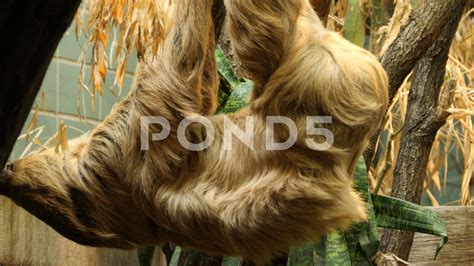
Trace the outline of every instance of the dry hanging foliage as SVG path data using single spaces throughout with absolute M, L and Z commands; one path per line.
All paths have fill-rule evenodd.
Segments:
M 139 58 L 149 52 L 156 53 L 160 44 L 167 34 L 168 26 L 167 10 L 172 0 L 88 0 L 84 7 L 78 11 L 75 21 L 75 30 L 77 37 L 82 30 L 88 40 L 84 47 L 80 60 L 81 64 L 81 73 L 80 84 L 88 93 L 94 102 L 94 97 L 97 91 L 101 96 L 103 89 L 103 84 L 106 78 L 108 64 L 114 60 L 118 63 L 114 82 L 121 92 L 127 67 L 128 56 L 137 52 Z M 90 63 L 92 71 L 91 70 L 92 92 L 84 82 L 85 75 L 86 53 L 89 49 L 91 53 Z M 107 47 L 111 41 L 112 47 L 111 51 L 107 55 Z
M 329 19 L 327 25 L 328 28 L 332 30 L 337 32 L 341 32 L 343 30 L 344 26 L 344 19 L 346 15 L 347 11 L 347 0 L 342 0 L 340 1 L 336 1 L 335 4 L 331 5 L 330 11 L 329 14 Z

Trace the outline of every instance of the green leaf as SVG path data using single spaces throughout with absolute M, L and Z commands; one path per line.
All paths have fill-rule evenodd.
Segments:
M 345 38 L 355 44 L 361 47 L 364 47 L 366 34 L 366 28 L 365 22 L 366 18 L 365 18 L 363 13 L 360 8 L 359 0 L 348 0 L 347 5 L 347 10 L 348 8 L 346 19 L 345 17 L 344 36 Z
M 345 236 L 349 251 L 352 263 L 358 265 L 370 265 L 371 258 L 378 252 L 379 246 L 379 242 L 374 210 L 371 196 L 369 192 L 367 170 L 363 158 L 360 158 L 353 179 L 355 188 L 362 198 L 367 204 L 368 218 L 368 222 L 354 224 L 345 234 Z
M 287 263 L 288 266 L 311 266 L 313 265 L 313 261 L 314 251 L 313 243 L 311 243 L 305 246 L 296 248 L 292 248 L 289 253 L 289 255 Z
M 398 199 L 390 197 L 378 195 L 373 195 L 374 205 L 377 217 L 376 217 L 378 226 L 386 228 L 410 231 L 434 235 L 441 237 L 441 240 L 436 253 L 435 260 L 440 251 L 447 242 L 448 241 L 448 237 L 445 225 L 442 219 L 433 211 L 425 207 Z
M 181 247 L 177 246 L 174 251 L 173 255 L 169 264 L 169 266 L 178 266 L 180 257 L 181 255 L 181 249 L 182 251 Z
M 231 85 L 234 88 L 238 86 L 240 84 L 241 80 L 236 76 L 231 67 L 227 59 L 224 54 L 220 48 L 216 48 L 215 50 L 215 54 L 219 72 Z
M 312 243 L 315 250 L 313 254 L 313 265 L 326 265 L 325 260 L 326 262 L 327 248 L 326 249 L 327 245 L 328 238 L 327 236 L 323 236 L 319 242 L 320 243 L 314 242 Z
M 327 247 L 325 265 L 351 265 L 351 257 L 349 252 L 347 243 L 343 232 L 336 231 L 329 234 L 327 238 Z
M 349 231 L 343 232 L 336 231 L 323 238 L 318 244 L 310 243 L 303 247 L 293 248 L 290 252 L 288 266 L 323 265 L 371 265 L 371 258 L 377 253 L 379 245 L 375 215 L 371 197 L 369 193 L 367 172 L 363 158 L 361 158 L 356 169 L 354 177 L 354 186 L 361 196 L 368 204 L 369 222 L 356 224 L 351 227 Z
M 237 111 L 241 109 L 247 105 L 248 103 L 248 98 L 251 91 L 253 87 L 253 82 L 249 81 L 248 81 L 241 83 L 235 88 L 222 111 L 224 113 L 232 113 Z
M 241 259 L 237 257 L 224 257 L 222 261 L 222 266 L 240 266 L 241 264 Z

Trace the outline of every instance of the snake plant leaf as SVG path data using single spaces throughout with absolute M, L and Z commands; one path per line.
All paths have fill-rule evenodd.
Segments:
M 220 48 L 215 48 L 215 55 L 220 78 L 221 81 L 218 94 L 218 104 L 217 113 L 221 113 L 227 102 L 232 92 L 240 83 L 244 81 L 238 78 L 234 73 L 228 61 L 224 54 Z
M 235 88 L 222 111 L 224 113 L 232 113 L 237 111 L 241 109 L 246 106 L 247 106 L 250 93 L 253 87 L 253 82 L 249 81 L 246 81 L 241 83 Z
M 312 243 L 314 248 L 315 248 L 315 252 L 313 254 L 313 265 L 325 265 L 326 257 L 327 250 L 326 250 L 328 238 L 327 236 L 323 236 L 319 243 L 315 242 Z
M 181 247 L 177 246 L 174 251 L 173 255 L 169 264 L 169 266 L 178 266 L 180 257 L 181 255 L 181 249 L 182 251 Z
M 448 242 L 448 237 L 445 225 L 443 221 L 437 213 L 427 208 L 408 202 L 398 199 L 390 197 L 378 195 L 373 195 L 373 197 L 377 223 L 379 227 L 417 232 L 439 236 L 441 239 L 436 252 L 435 260 L 443 246 Z
M 289 256 L 288 266 L 323 265 L 370 265 L 371 258 L 377 253 L 379 246 L 379 241 L 377 233 L 377 227 L 372 199 L 369 192 L 367 171 L 362 157 L 357 166 L 354 177 L 354 186 L 363 199 L 367 202 L 369 222 L 354 224 L 350 229 L 345 232 L 334 232 L 325 237 L 317 244 L 313 243 L 309 243 L 305 246 L 291 249 Z
M 242 261 L 240 258 L 236 257 L 224 257 L 222 261 L 222 266 L 240 266 Z
M 348 247 L 344 233 L 339 231 L 334 231 L 328 235 L 327 239 L 326 256 L 325 265 L 352 265 L 351 259 L 351 255 L 350 255 Z
M 215 49 L 215 55 L 219 72 L 229 83 L 233 88 L 237 87 L 240 83 L 241 81 L 234 73 L 230 65 L 223 52 L 220 48 L 216 48 L 218 49 Z
M 288 266 L 292 266 L 296 265 L 301 266 L 310 266 L 314 265 L 315 249 L 313 245 L 315 244 L 311 243 L 307 245 L 302 247 L 292 248 L 289 253 L 287 264 Z
M 368 221 L 362 223 L 354 224 L 349 230 L 345 232 L 346 243 L 347 243 L 352 263 L 358 265 L 370 265 L 371 258 L 376 255 L 376 254 L 379 249 L 379 242 L 376 222 L 374 208 L 368 185 L 368 175 L 364 159 L 361 157 L 356 168 L 353 180 L 354 180 L 354 187 L 361 196 L 363 200 L 367 203 L 367 207 Z

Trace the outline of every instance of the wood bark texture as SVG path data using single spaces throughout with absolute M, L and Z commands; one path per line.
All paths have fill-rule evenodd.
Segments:
M 463 9 L 466 4 L 466 0 L 453 0 L 451 1 L 422 1 L 412 12 L 408 21 L 402 28 L 398 36 L 381 57 L 380 60 L 388 75 L 389 79 L 389 99 L 391 101 L 398 91 L 403 82 L 413 69 L 417 63 L 426 53 L 431 46 L 436 41 L 447 24 L 451 22 L 453 16 Z M 375 148 L 380 132 L 376 132 L 370 141 L 370 145 L 364 154 L 365 160 L 368 167 L 372 165 L 372 160 L 375 153 Z
M 0 121 L 2 121 L 2 129 L 0 141 L 0 167 L 3 169 L 30 110 L 56 48 L 63 34 L 70 24 L 81 0 L 62 1 L 58 0 L 45 0 L 41 1 L 29 0 L 22 1 L 10 0 L 1 0 L 0 5 L 0 33 L 2 40 L 0 47 L 2 54 L 0 58 Z
M 440 89 L 444 81 L 450 46 L 462 15 L 467 1 L 461 0 L 457 1 L 448 1 L 457 8 L 451 17 L 445 22 L 445 26 L 438 38 L 425 55 L 417 64 L 414 70 L 409 97 L 407 114 L 403 131 L 403 135 L 393 176 L 393 183 L 391 196 L 418 204 L 420 204 L 429 156 L 437 132 L 444 123 L 446 118 L 440 108 L 438 100 L 440 96 Z M 413 241 L 413 233 L 394 230 L 387 230 L 384 234 L 381 241 L 382 251 L 393 253 L 404 260 L 408 259 Z
M 70 24 L 79 5 L 81 0 L 62 1 L 58 0 L 45 0 L 41 1 L 31 0 L 18 1 L 14 0 L 1 0 L 0 5 L 0 33 L 2 40 L 0 47 L 2 54 L 0 58 L 0 121 L 2 121 L 2 128 L 0 140 L 0 166 L 2 170 L 6 163 L 30 111 L 47 69 L 62 36 Z M 49 241 L 40 235 L 45 230 L 31 231 L 39 221 L 23 217 L 27 214 L 5 198 L 0 198 L 0 263 L 31 263 L 29 255 L 35 253 L 33 235 L 38 234 L 36 239 L 43 243 L 37 243 L 37 247 L 45 245 Z M 17 225 L 21 218 L 26 218 L 31 223 L 17 231 Z M 57 241 L 58 245 L 63 242 Z

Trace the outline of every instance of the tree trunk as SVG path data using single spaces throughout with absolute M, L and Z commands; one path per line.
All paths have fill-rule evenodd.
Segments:
M 69 26 L 80 3 L 80 0 L 44 0 L 40 1 L 34 0 L 1 0 L 0 5 L 0 35 L 2 39 L 0 46 L 1 53 L 0 60 L 0 120 L 2 124 L 0 143 L 0 170 L 5 165 L 30 111 L 47 69 L 62 36 Z M 5 224 L 16 223 L 10 212 L 13 204 L 8 199 L 0 198 L 0 247 L 0 263 L 12 263 L 11 259 L 19 254 L 12 254 L 16 247 L 21 244 L 20 239 L 9 239 L 12 228 L 1 226 Z M 27 257 L 27 253 L 19 256 Z
M 21 1 L 15 0 L 1 0 L 0 5 L 0 34 L 2 38 L 1 46 L 2 55 L 0 59 L 0 120 L 3 124 L 0 141 L 0 168 L 3 169 L 30 111 L 47 69 L 62 36 L 69 26 L 80 3 L 80 0 L 70 0 L 66 1 L 56 0 L 25 0 Z
M 439 37 L 421 60 L 417 64 L 413 73 L 413 79 L 409 96 L 408 109 L 403 132 L 403 136 L 397 161 L 393 176 L 392 196 L 398 198 L 418 204 L 421 200 L 429 155 L 438 130 L 445 122 L 447 117 L 442 110 L 445 106 L 439 106 L 440 89 L 443 84 L 450 47 L 462 15 L 467 1 L 457 1 L 457 9 L 448 21 L 444 22 L 445 26 Z M 408 260 L 413 240 L 414 233 L 391 230 L 387 230 L 382 237 L 382 251 L 394 253 L 403 260 Z M 448 88 L 448 94 L 452 95 L 452 88 Z
M 389 99 L 391 101 L 398 91 L 403 82 L 413 69 L 417 63 L 426 53 L 431 46 L 438 38 L 445 27 L 447 22 L 451 21 L 453 16 L 463 9 L 467 0 L 453 0 L 451 1 L 422 1 L 412 13 L 407 23 L 402 28 L 398 36 L 383 55 L 380 60 L 388 75 L 389 79 Z M 369 146 L 364 155 L 367 167 L 370 168 L 375 152 L 375 148 L 380 132 L 377 132 L 372 138 Z

